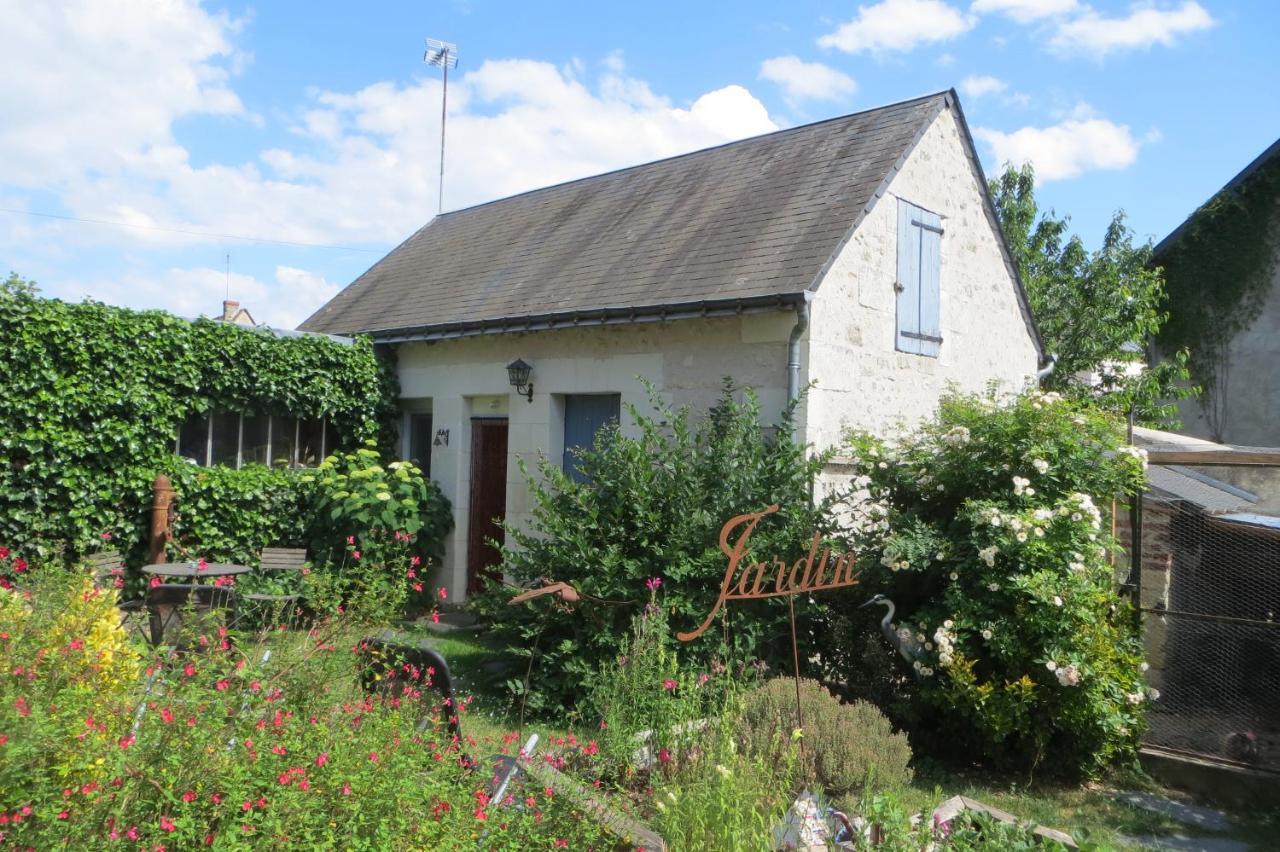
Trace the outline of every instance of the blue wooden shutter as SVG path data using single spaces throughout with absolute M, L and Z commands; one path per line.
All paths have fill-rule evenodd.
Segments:
M 919 209 L 907 202 L 899 200 L 897 239 L 898 256 L 897 269 L 897 303 L 896 307 L 897 325 L 896 348 L 900 351 L 917 354 L 921 351 L 918 336 L 919 332 L 920 272 L 919 268 L 921 231 L 912 223 Z
M 899 199 L 898 211 L 897 349 L 904 352 L 937 357 L 941 342 L 940 309 L 940 249 L 942 232 L 940 216 Z
M 917 217 L 914 221 L 920 234 L 920 311 L 919 316 L 920 354 L 937 357 L 941 342 L 940 311 L 940 248 L 942 232 L 940 217 L 933 213 L 917 209 Z
M 615 394 L 565 395 L 564 452 L 562 466 L 563 471 L 577 481 L 584 482 L 588 479 L 578 468 L 575 449 L 594 446 L 597 433 L 606 423 L 619 421 L 620 412 L 620 394 Z

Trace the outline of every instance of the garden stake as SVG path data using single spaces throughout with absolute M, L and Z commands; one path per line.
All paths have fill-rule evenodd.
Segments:
M 793 651 L 794 679 L 796 702 L 796 719 L 797 729 L 800 733 L 799 744 L 802 761 L 804 757 L 803 723 L 801 701 L 800 674 L 794 605 L 794 594 L 790 594 L 788 598 L 791 638 Z

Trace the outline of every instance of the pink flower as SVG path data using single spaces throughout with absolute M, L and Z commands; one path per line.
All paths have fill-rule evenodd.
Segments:
M 704 685 L 710 680 L 710 676 L 706 673 L 701 673 L 698 677 L 698 685 Z
M 376 762 L 380 759 L 378 753 L 375 751 L 369 753 L 368 759 L 372 762 Z
M 100 534 L 101 540 L 106 541 L 110 541 L 113 535 L 111 531 L 105 531 Z
M 355 537 L 356 536 L 352 535 L 347 537 L 347 544 L 350 545 L 354 545 L 355 543 Z
M 357 561 L 361 559 L 361 553 L 359 550 L 355 550 L 352 554 L 353 559 Z
M 673 679 L 668 678 L 663 681 L 663 687 L 665 690 L 672 691 L 676 689 L 678 685 L 677 681 Z
M 181 797 L 184 802 L 193 802 L 197 797 L 194 791 L 189 790 L 184 792 Z
M 135 841 L 139 839 L 139 833 L 136 826 L 132 826 L 126 831 L 125 836 L 129 839 Z
M 229 686 L 229 681 L 225 679 L 221 679 L 216 682 L 215 686 L 218 691 L 225 691 Z
M 66 821 L 69 817 L 69 813 L 67 810 L 63 810 L 57 815 L 57 819 Z
M 438 611 L 433 610 L 431 614 L 432 621 L 437 624 L 440 623 L 440 616 Z
M 26 571 L 28 567 L 28 564 L 25 559 L 19 557 L 14 559 L 12 566 L 15 573 L 22 573 Z
M 437 594 L 440 600 L 446 600 L 448 596 L 447 588 L 441 587 L 437 590 Z
M 659 762 L 664 765 L 670 762 L 671 758 L 669 750 L 665 748 L 659 749 L 658 756 Z
M 352 789 L 350 783 L 344 783 L 344 784 L 341 790 L 342 795 L 346 796 L 350 796 L 352 793 Z
M 208 570 L 209 565 L 206 559 L 202 557 L 198 560 L 196 568 L 198 572 L 203 572 Z
M 420 566 L 421 562 L 420 556 L 415 555 L 412 556 L 410 561 L 411 567 L 417 568 L 416 567 Z
M 9 548 L 5 547 L 0 547 L 0 561 L 8 558 L 10 554 Z
M 187 663 L 184 667 L 183 672 L 185 676 L 189 678 L 194 677 L 197 672 L 196 667 L 191 663 Z
M 149 582 L 149 587 L 154 588 L 159 587 L 163 583 L 162 579 L 158 576 L 153 576 Z
M 329 758 L 327 753 L 321 752 L 317 757 L 315 761 L 316 765 L 321 767 L 325 766 L 328 762 Z
M 412 584 L 412 588 L 414 592 L 422 592 L 424 588 L 422 582 L 416 582 Z
M 654 592 L 661 587 L 662 581 L 660 577 L 654 577 L 646 580 L 645 585 L 650 592 Z

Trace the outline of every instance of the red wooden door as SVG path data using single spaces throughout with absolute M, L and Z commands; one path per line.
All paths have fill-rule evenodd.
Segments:
M 501 542 L 504 536 L 500 524 L 505 517 L 508 432 L 507 419 L 473 419 L 472 424 L 471 469 L 471 484 L 468 539 L 468 578 L 467 589 L 469 594 L 480 591 L 487 579 L 500 580 L 500 573 L 492 570 L 501 563 L 501 552 L 489 540 Z

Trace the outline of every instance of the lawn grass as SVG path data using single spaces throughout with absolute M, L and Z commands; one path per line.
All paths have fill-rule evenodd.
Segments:
M 1125 843 L 1123 837 L 1161 836 L 1216 836 L 1238 840 L 1258 849 L 1279 848 L 1274 838 L 1280 829 L 1280 815 L 1227 810 L 1237 826 L 1229 834 L 1211 835 L 1113 798 L 1116 792 L 1139 790 L 1189 802 L 1189 797 L 1163 787 L 1140 771 L 1118 772 L 1103 781 L 1080 785 L 1066 785 L 1000 776 L 981 770 L 961 770 L 917 756 L 914 766 L 915 778 L 909 787 L 899 793 L 906 808 L 928 815 L 941 801 L 959 794 L 1015 814 L 1019 819 L 1063 831 L 1096 847 L 1122 850 L 1144 848 Z M 464 732 L 482 741 L 500 739 L 504 733 L 520 730 L 519 711 L 513 707 L 503 681 L 523 677 L 522 661 L 513 659 L 503 646 L 490 641 L 482 629 L 454 630 L 443 634 L 416 624 L 409 632 L 428 640 L 448 661 L 459 694 L 476 697 L 463 721 Z M 562 737 L 574 731 L 570 723 L 549 723 L 540 719 L 525 721 L 521 737 L 537 732 L 546 746 L 551 737 Z M 511 664 L 506 674 L 495 674 L 492 669 L 502 660 Z M 845 807 L 854 807 L 857 802 L 842 802 Z

